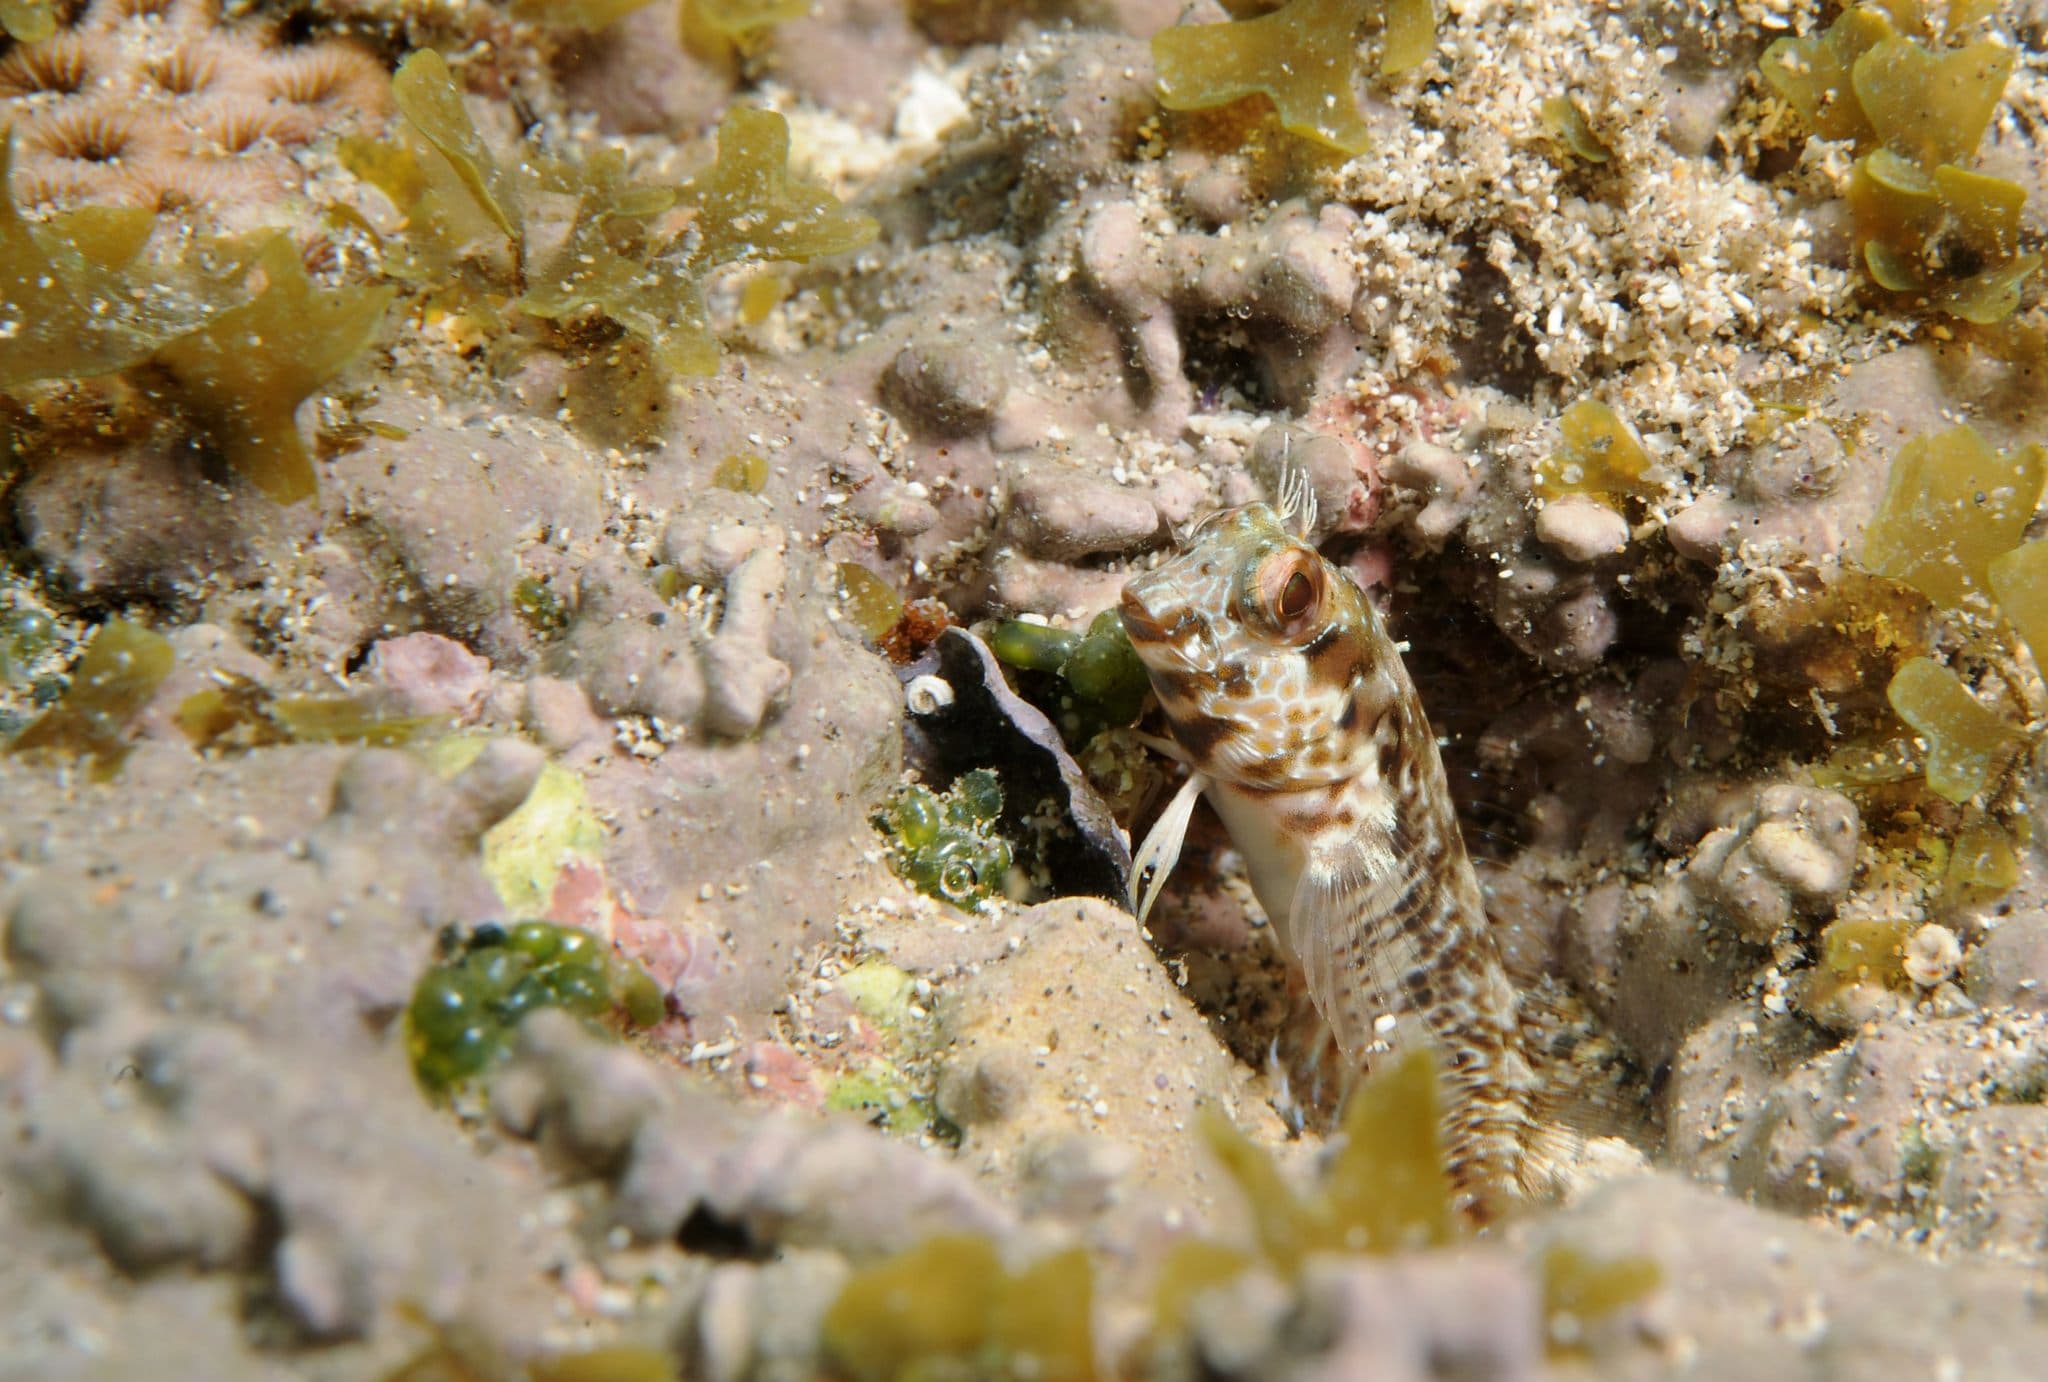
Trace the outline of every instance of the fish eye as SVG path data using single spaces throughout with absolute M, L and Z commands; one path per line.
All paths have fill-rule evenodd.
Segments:
M 1290 640 L 1302 637 L 1315 625 L 1321 612 L 1325 585 L 1322 564 L 1313 553 L 1300 549 L 1289 549 L 1270 558 L 1258 569 L 1256 581 L 1257 607 L 1261 620 L 1282 638 Z
M 1289 576 L 1277 603 L 1278 612 L 1284 622 L 1291 622 L 1305 616 L 1310 610 L 1314 601 L 1314 590 L 1308 576 L 1299 570 Z

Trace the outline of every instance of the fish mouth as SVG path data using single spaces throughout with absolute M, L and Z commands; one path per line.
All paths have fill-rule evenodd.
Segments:
M 1135 645 L 1161 645 L 1169 641 L 1166 627 L 1148 611 L 1135 589 L 1127 585 L 1120 598 L 1119 611 L 1127 633 Z
M 1199 671 L 1195 654 L 1207 646 L 1200 619 L 1183 609 L 1169 621 L 1163 621 L 1148 608 L 1133 583 L 1125 588 L 1120 599 L 1119 612 L 1132 645 L 1151 670 L 1191 672 Z

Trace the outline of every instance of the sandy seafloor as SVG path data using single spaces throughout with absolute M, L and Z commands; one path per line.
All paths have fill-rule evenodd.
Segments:
M 124 617 L 170 640 L 174 670 L 114 726 L 110 779 L 63 750 L 0 757 L 0 1377 L 811 1377 L 859 1365 L 820 1333 L 846 1282 L 939 1234 L 983 1234 L 1013 1271 L 1075 1247 L 1093 1264 L 1092 1353 L 1101 1376 L 2026 1378 L 2048 1368 L 2048 854 L 2028 824 L 2044 790 L 2041 671 L 1983 591 L 1934 600 L 1868 576 L 1864 535 L 1905 445 L 1967 421 L 2000 450 L 2048 440 L 2048 289 L 2036 273 L 2006 322 L 1975 327 L 1869 282 L 1844 201 L 1858 147 L 1815 139 L 1755 71 L 1765 43 L 1832 20 L 1818 0 L 1441 2 L 1434 56 L 1383 80 L 1376 17 L 1357 31 L 1365 152 L 1341 156 L 1285 132 L 1263 103 L 1176 114 L 1157 102 L 1150 35 L 1228 16 L 1212 2 L 820 0 L 731 44 L 661 2 L 583 34 L 574 4 L 94 0 L 0 57 L 24 214 L 112 203 L 162 206 L 154 248 L 282 226 L 323 292 L 394 286 L 370 344 L 312 378 L 296 417 L 319 493 L 283 506 L 256 490 L 161 361 L 54 383 L 9 356 L 0 613 L 13 640 L 0 704 L 14 733 L 62 694 L 95 627 Z M 1153 1284 L 1177 1242 L 1251 1242 L 1244 1206 L 1197 1136 L 1200 1110 L 1221 1110 L 1306 1188 L 1326 1150 L 1285 1050 L 1291 989 L 1226 838 L 1206 815 L 1149 930 L 1086 889 L 1063 799 L 1021 804 L 1008 894 L 963 912 L 900 882 L 874 819 L 908 778 L 1035 758 L 991 700 L 937 753 L 842 568 L 965 626 L 1017 614 L 1080 630 L 1205 511 L 1264 495 L 1285 458 L 1306 465 L 1321 500 L 1318 542 L 1381 597 L 1438 727 L 1509 968 L 1553 1021 L 1548 1062 L 1647 1164 L 1441 1250 L 1256 1267 L 1162 1323 Z M 715 373 L 673 373 L 614 320 L 522 313 L 518 264 L 485 233 L 419 269 L 405 219 L 346 141 L 398 138 L 386 73 L 429 46 L 448 56 L 490 162 L 620 151 L 633 177 L 669 186 L 705 168 L 729 106 L 785 114 L 797 172 L 877 222 L 865 248 L 708 274 Z M 414 1079 L 404 1010 L 443 933 L 536 916 L 587 928 L 653 976 L 668 1016 L 619 1040 L 540 1014 L 487 1077 L 438 1103 Z M 2043 240 L 2048 13 L 2012 2 L 1927 49 L 1999 42 L 2015 65 L 1970 167 L 2021 189 L 2016 254 Z M 222 681 L 435 719 L 394 747 L 235 732 L 201 747 L 180 709 Z M 1944 797 L 1884 687 L 1911 656 L 1949 666 L 2003 728 L 1981 790 Z M 1639 475 L 1572 496 L 1553 485 L 1564 410 L 1604 402 L 1645 448 Z M 1177 772 L 1124 734 L 1080 754 L 1126 831 L 1142 833 Z M 1592 1263 L 1655 1264 L 1654 1287 L 1581 1320 L 1557 1308 L 1557 1248 Z M 569 232 L 574 199 L 535 183 L 519 213 L 528 275 Z M 1587 145 L 1572 154 L 1542 110 L 1563 95 Z M 991 1345 L 954 1375 L 1004 1375 L 1023 1355 Z M 1890 744 L 1902 767 L 1858 774 L 1843 757 Z

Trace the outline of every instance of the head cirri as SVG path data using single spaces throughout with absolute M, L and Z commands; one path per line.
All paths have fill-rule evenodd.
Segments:
M 1197 770 L 1218 780 L 1256 789 L 1285 790 L 1333 782 L 1355 771 L 1349 748 L 1372 722 L 1375 665 L 1386 642 L 1375 612 L 1357 587 L 1306 543 L 1270 505 L 1255 503 L 1215 514 L 1193 533 L 1179 556 L 1126 584 L 1121 607 L 1125 626 L 1147 670 L 1177 739 Z

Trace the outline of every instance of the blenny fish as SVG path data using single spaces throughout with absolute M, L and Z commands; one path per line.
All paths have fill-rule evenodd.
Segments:
M 1127 582 L 1121 614 L 1159 700 L 1189 778 L 1137 852 L 1132 899 L 1142 921 L 1180 849 L 1197 795 L 1206 794 L 1245 860 L 1252 887 L 1353 1072 L 1384 1052 L 1418 1043 L 1434 1044 L 1444 1079 L 1443 1140 L 1449 1176 L 1468 1214 L 1482 1222 L 1509 1203 L 1543 1193 L 1541 1155 L 1532 1151 L 1537 1078 L 1524 1051 L 1515 997 L 1489 929 L 1478 882 L 1464 845 L 1435 738 L 1396 645 L 1363 591 L 1305 540 L 1314 523 L 1313 494 L 1300 476 L 1289 474 L 1279 509 L 1257 502 L 1210 516 L 1171 560 Z

